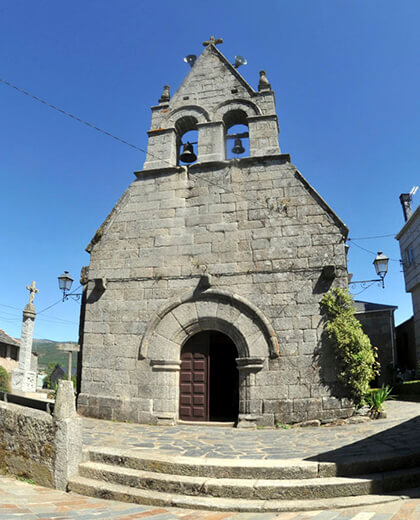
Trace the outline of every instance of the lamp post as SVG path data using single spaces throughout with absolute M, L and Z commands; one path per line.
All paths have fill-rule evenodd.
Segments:
M 73 281 L 73 278 L 70 276 L 68 271 L 64 271 L 64 273 L 58 277 L 59 288 L 63 293 L 63 302 L 69 298 L 69 297 L 76 301 L 80 300 L 82 293 L 72 293 L 70 292 Z
M 349 282 L 349 285 L 358 284 L 362 284 L 362 286 L 366 286 L 366 284 L 370 283 L 374 283 L 376 282 L 381 283 L 383 289 L 385 287 L 384 283 L 384 279 L 388 271 L 389 258 L 380 251 L 379 251 L 373 262 L 376 272 L 380 279 L 365 280 L 359 281 L 353 281 Z
M 388 271 L 388 268 L 389 258 L 380 251 L 379 251 L 374 261 L 373 262 L 377 275 L 379 276 L 382 283 L 382 288 L 384 288 L 384 279 Z

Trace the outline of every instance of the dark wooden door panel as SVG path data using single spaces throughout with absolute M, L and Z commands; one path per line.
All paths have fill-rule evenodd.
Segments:
M 205 421 L 209 418 L 208 395 L 208 362 L 209 344 L 208 335 L 204 333 L 196 335 L 187 342 L 184 347 L 181 354 L 180 389 L 180 405 L 179 409 L 180 419 L 194 421 Z

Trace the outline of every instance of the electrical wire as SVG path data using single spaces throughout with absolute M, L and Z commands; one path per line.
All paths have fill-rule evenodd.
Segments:
M 356 238 L 351 237 L 347 238 L 348 241 L 357 240 L 363 240 L 374 239 L 392 237 L 396 237 L 394 236 L 398 233 L 390 233 L 392 234 L 387 234 L 374 236 L 360 237 L 354 237 Z
M 355 239 L 352 240 L 353 245 L 354 245 L 360 249 L 365 251 L 371 254 L 376 257 L 377 253 L 361 246 L 354 241 Z M 400 263 L 402 261 L 399 259 L 389 258 L 390 261 L 392 261 Z
M 53 307 L 58 304 L 62 302 L 63 302 L 63 298 L 61 298 L 54 303 L 43 309 L 37 313 L 38 315 Z M 76 291 L 82 287 L 80 284 L 74 291 Z
M 47 101 L 16 85 L 0 77 L 0 82 L 31 98 L 57 111 L 62 114 L 75 120 L 111 138 L 143 153 L 147 154 L 146 150 L 138 146 L 133 144 L 128 141 L 113 134 L 101 128 L 96 125 L 85 120 L 71 113 L 64 110 L 57 106 L 52 104 Z M 155 157 L 166 162 L 170 164 L 169 162 L 156 156 L 149 152 L 149 156 Z
M 96 125 L 69 112 L 57 106 L 6 80 L 0 77 L 0 82 L 31 98 L 60 113 L 97 131 L 145 154 L 151 157 L 153 157 L 173 167 L 174 165 L 168 161 L 131 143 L 107 131 L 102 129 Z M 258 202 L 235 192 L 233 190 L 207 179 L 208 182 L 218 187 L 228 193 L 232 193 L 234 196 L 238 196 L 247 201 L 254 204 L 258 204 Z M 273 209 L 266 206 L 255 206 L 255 209 L 260 209 L 272 213 Z M 298 221 L 299 219 L 292 217 L 288 217 Z

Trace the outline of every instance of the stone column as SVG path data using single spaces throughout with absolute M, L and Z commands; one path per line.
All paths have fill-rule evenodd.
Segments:
M 280 149 L 278 139 L 278 124 L 276 115 L 262 115 L 258 116 L 253 116 L 248 118 L 250 149 L 250 157 L 278 154 L 280 153 Z
M 158 424 L 167 424 L 171 425 L 175 424 L 178 418 L 179 394 L 179 375 L 181 362 L 178 360 L 152 360 L 151 364 L 153 372 L 154 385 L 153 394 L 153 412 Z
M 82 459 L 82 421 L 76 412 L 74 391 L 72 382 L 68 381 L 60 380 L 57 392 L 54 411 L 55 441 L 54 480 L 54 488 L 58 489 L 65 490 L 69 479 L 78 473 L 78 467 Z
M 197 123 L 198 133 L 198 162 L 219 161 L 225 160 L 225 145 L 224 126 L 222 121 L 217 121 L 215 122 Z
M 236 360 L 239 373 L 239 414 L 237 428 L 255 428 L 257 422 L 262 416 L 262 399 L 255 397 L 255 374 L 263 368 L 264 358 L 238 358 Z
M 35 287 L 35 282 L 33 281 L 31 285 L 26 287 L 30 292 L 29 302 L 25 307 L 23 313 L 23 318 L 20 343 L 19 358 L 19 368 L 12 371 L 12 376 L 11 385 L 13 391 L 34 392 L 36 391 L 36 372 L 31 371 L 31 366 L 32 348 L 34 324 L 36 313 L 33 303 L 34 296 L 38 291 Z

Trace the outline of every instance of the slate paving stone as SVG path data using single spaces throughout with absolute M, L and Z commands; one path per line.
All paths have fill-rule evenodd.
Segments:
M 297 458 L 313 460 L 338 461 L 351 460 L 377 454 L 403 454 L 420 453 L 420 403 L 391 401 L 387 404 L 388 418 L 359 424 L 323 427 L 293 428 L 285 430 L 239 430 L 232 428 L 195 427 L 190 425 L 162 426 L 141 425 L 83 418 L 83 432 L 84 446 L 121 448 L 135 451 L 139 453 L 164 454 L 224 459 L 228 458 L 270 460 Z M 127 504 L 68 494 L 0 477 L 0 520 L 21 520 L 61 519 L 90 520 L 106 518 L 118 520 L 148 519 L 163 520 L 367 520 L 420 520 L 420 500 L 415 498 L 390 504 L 356 508 L 350 510 L 285 513 L 249 513 L 192 511 Z

